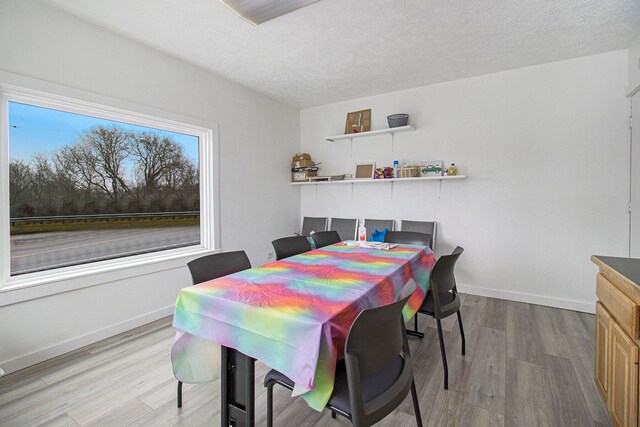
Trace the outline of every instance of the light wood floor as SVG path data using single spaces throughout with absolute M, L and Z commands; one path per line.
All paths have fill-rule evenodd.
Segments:
M 598 426 L 611 425 L 593 381 L 594 316 L 570 311 L 468 295 L 464 295 L 462 314 L 467 338 L 467 356 L 461 356 L 459 334 L 454 316 L 443 322 L 450 374 L 450 390 L 442 389 L 442 369 L 435 322 L 426 316 L 420 316 L 420 329 L 427 329 L 424 340 L 410 339 L 415 362 L 414 371 L 424 423 L 429 426 Z M 81 425 L 126 426 L 219 425 L 219 381 L 202 385 L 185 385 L 183 409 L 177 409 L 175 400 L 176 382 L 172 374 L 169 357 L 173 334 L 168 318 L 4 377 L 0 378 L 0 426 L 72 426 Z M 295 426 L 310 425 L 329 426 L 350 425 L 345 419 L 332 420 L 329 412 L 318 413 L 312 410 L 300 399 L 291 399 L 283 388 L 274 389 L 275 426 Z M 395 412 L 379 424 L 385 426 L 415 426 L 410 396 Z M 267 368 L 258 362 L 256 384 L 257 425 L 265 425 L 266 400 L 262 380 Z

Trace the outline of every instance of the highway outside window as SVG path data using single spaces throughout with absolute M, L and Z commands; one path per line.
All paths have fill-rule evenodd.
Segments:
M 10 100 L 5 104 L 8 127 L 9 229 L 9 264 L 11 277 L 191 246 L 201 245 L 201 222 L 200 217 L 201 188 L 200 134 L 167 130 L 168 126 L 151 127 L 147 119 L 144 125 L 94 114 L 83 114 L 63 109 Z

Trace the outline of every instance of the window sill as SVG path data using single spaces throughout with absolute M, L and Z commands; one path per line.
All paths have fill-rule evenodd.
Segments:
M 219 252 L 219 250 L 209 250 L 200 245 L 183 248 L 113 260 L 102 261 L 85 265 L 63 268 L 37 273 L 27 274 L 8 279 L 0 291 L 0 307 L 49 296 L 136 277 L 167 270 L 186 266 L 186 259 L 207 253 Z

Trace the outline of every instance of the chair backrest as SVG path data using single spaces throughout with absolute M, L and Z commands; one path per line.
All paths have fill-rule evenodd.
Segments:
M 384 306 L 368 309 L 361 312 L 352 325 L 345 344 L 345 361 L 348 382 L 352 421 L 353 425 L 371 425 L 380 420 L 393 411 L 406 397 L 413 381 L 412 362 L 402 312 L 403 308 L 416 288 L 416 283 L 412 280 L 403 289 L 399 298 L 396 302 Z M 364 403 L 361 381 L 362 377 L 378 372 L 392 365 L 400 356 L 402 360 L 402 367 L 397 377 L 391 386 L 369 402 Z
M 193 284 L 197 284 L 211 280 L 251 268 L 249 259 L 244 251 L 233 251 L 213 254 L 204 256 L 191 261 L 187 265 L 192 276 Z
M 450 255 L 442 255 L 436 262 L 431 272 L 430 279 L 430 286 L 434 301 L 434 317 L 439 318 L 446 317 L 455 312 L 460 308 L 460 300 L 457 291 L 454 271 L 456 262 L 464 249 L 458 245 Z M 441 305 L 440 294 L 446 292 L 453 292 L 455 298 L 449 303 L 445 305 Z
M 364 222 L 367 234 L 367 240 L 370 240 L 372 234 L 374 230 L 383 231 L 384 228 L 386 228 L 390 231 L 394 231 L 394 225 L 395 223 L 393 219 L 389 220 L 379 219 L 365 219 Z
M 322 248 L 322 247 L 337 243 L 341 241 L 339 234 L 335 231 L 323 231 L 321 232 L 317 232 L 311 235 L 314 242 L 316 248 Z
M 276 253 L 276 259 L 279 260 L 312 250 L 307 237 L 301 236 L 293 236 L 277 239 L 271 242 Z
M 431 235 L 431 242 L 428 246 L 433 250 L 434 250 L 436 231 L 437 222 L 433 221 L 423 221 L 401 220 L 401 230 L 404 231 L 416 232 L 425 233 Z
M 395 243 L 416 245 L 429 246 L 431 242 L 431 236 L 432 235 L 418 232 L 402 231 L 388 231 L 385 235 L 384 241 L 390 243 Z
M 301 231 L 301 236 L 310 236 L 312 231 L 315 232 L 326 231 L 327 229 L 328 218 L 324 217 L 304 217 L 303 219 Z
M 333 230 L 339 233 L 341 241 L 346 240 L 356 240 L 357 231 L 358 225 L 358 219 L 336 218 L 332 218 L 329 230 Z

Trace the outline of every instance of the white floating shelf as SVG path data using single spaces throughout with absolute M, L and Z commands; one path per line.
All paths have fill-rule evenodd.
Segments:
M 426 177 L 404 178 L 378 179 L 350 179 L 330 181 L 292 182 L 291 185 L 322 185 L 345 184 L 374 183 L 404 182 L 427 181 L 435 181 L 458 180 L 465 179 L 468 177 L 464 175 L 456 175 L 454 176 L 442 176 Z
M 325 137 L 324 139 L 330 142 L 334 142 L 340 140 L 351 140 L 364 137 L 380 135 L 389 134 L 393 135 L 397 133 L 409 131 L 415 131 L 415 127 L 408 125 L 406 126 L 375 130 L 364 132 L 355 133 L 347 134 Z

